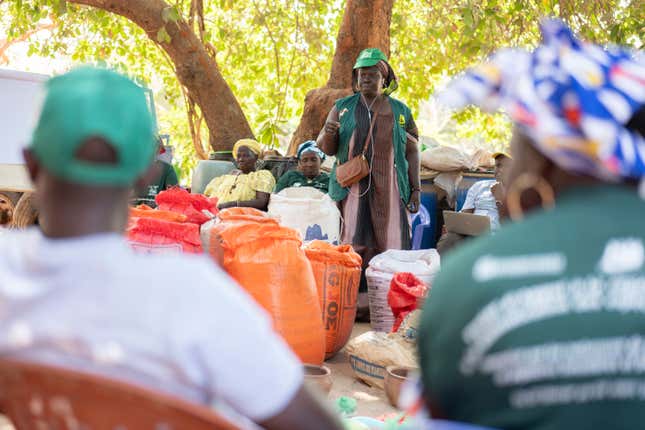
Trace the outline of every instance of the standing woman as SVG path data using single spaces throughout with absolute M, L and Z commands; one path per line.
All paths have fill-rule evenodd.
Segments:
M 405 104 L 389 96 L 398 86 L 397 79 L 384 54 L 378 48 L 369 48 L 361 52 L 354 66 L 353 79 L 355 94 L 336 101 L 317 140 L 318 144 L 326 154 L 336 156 L 336 162 L 330 175 L 329 194 L 333 200 L 340 202 L 343 218 L 345 222 L 342 237 L 343 243 L 351 244 L 361 254 L 365 268 L 372 257 L 389 249 L 409 249 L 411 244 L 410 229 L 407 210 L 415 214 L 419 209 L 420 194 L 418 132 L 410 110 Z M 342 174 L 344 164 L 365 157 L 370 172 L 357 182 L 348 183 Z M 359 292 L 366 292 L 367 286 L 363 275 Z

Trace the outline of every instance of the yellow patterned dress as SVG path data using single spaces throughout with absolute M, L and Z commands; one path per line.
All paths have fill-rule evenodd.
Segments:
M 256 192 L 271 193 L 276 184 L 275 179 L 270 171 L 266 170 L 260 170 L 246 174 L 244 174 L 238 171 L 213 179 L 207 186 L 203 193 L 209 197 L 214 197 L 218 198 L 218 203 L 225 203 L 235 201 L 246 201 L 256 199 Z

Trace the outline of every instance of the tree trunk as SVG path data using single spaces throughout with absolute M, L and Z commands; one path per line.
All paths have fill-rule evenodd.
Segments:
M 74 3 L 95 7 L 125 17 L 143 29 L 151 40 L 158 44 L 169 56 L 175 66 L 176 75 L 191 97 L 200 108 L 210 133 L 210 144 L 214 151 L 231 150 L 233 145 L 238 139 L 253 137 L 249 124 L 236 98 L 222 76 L 215 61 L 209 54 L 187 22 L 181 18 L 175 22 L 170 21 L 165 23 L 162 18 L 162 12 L 171 6 L 162 0 L 69 0 Z M 160 42 L 157 39 L 157 34 L 164 25 L 171 41 Z
M 323 126 L 327 115 L 336 99 L 352 94 L 351 86 L 353 65 L 361 50 L 371 47 L 380 48 L 388 57 L 390 49 L 390 25 L 394 0 L 347 0 L 342 23 L 337 37 L 336 48 L 329 80 L 325 87 L 313 90 L 306 95 L 305 104 L 301 121 L 290 143 L 289 153 L 294 154 L 299 144 L 307 140 L 316 138 Z

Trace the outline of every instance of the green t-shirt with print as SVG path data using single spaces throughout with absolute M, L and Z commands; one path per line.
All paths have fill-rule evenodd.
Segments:
M 623 186 L 578 187 L 561 195 L 554 210 L 530 215 L 522 222 L 505 226 L 496 235 L 475 240 L 447 257 L 425 305 L 419 343 L 420 359 L 427 396 L 435 415 L 500 429 L 633 429 L 645 427 L 645 205 L 634 190 Z

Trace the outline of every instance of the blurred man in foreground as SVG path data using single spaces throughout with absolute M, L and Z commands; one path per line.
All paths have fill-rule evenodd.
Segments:
M 128 215 L 128 200 L 132 186 L 145 184 L 156 150 L 154 124 L 141 89 L 127 78 L 107 70 L 84 67 L 48 81 L 47 96 L 25 160 L 36 189 L 41 229 L 7 233 L 0 238 L 0 355 L 95 373 L 165 392 L 201 404 L 213 404 L 249 418 L 267 429 L 339 429 L 336 420 L 304 390 L 301 364 L 283 341 L 273 332 L 268 318 L 243 291 L 204 257 L 135 255 L 122 238 Z

